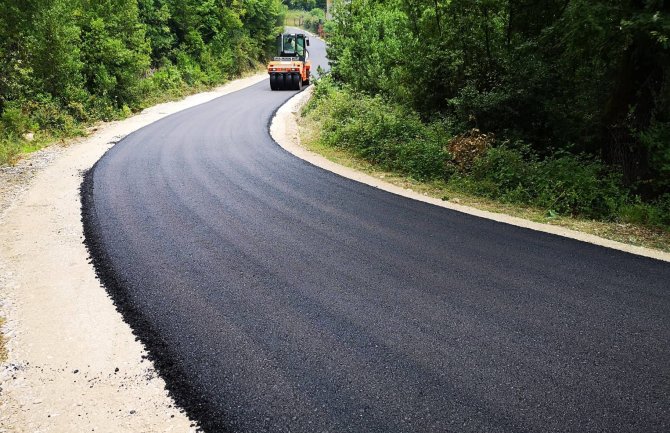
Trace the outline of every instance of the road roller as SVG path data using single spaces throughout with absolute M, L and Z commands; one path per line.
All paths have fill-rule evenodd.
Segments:
M 309 53 L 307 49 L 309 45 L 309 39 L 305 34 L 299 33 L 285 33 L 277 37 L 277 50 L 278 56 L 271 61 L 268 66 L 268 71 L 270 82 L 270 86 L 272 90 L 301 90 L 303 86 L 309 85 L 310 78 L 311 64 L 309 60 Z

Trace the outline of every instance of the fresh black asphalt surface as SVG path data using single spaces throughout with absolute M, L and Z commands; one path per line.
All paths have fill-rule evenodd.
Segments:
M 82 191 L 86 239 L 98 272 L 121 312 L 145 344 L 176 401 L 208 432 L 669 432 L 670 424 L 670 264 L 482 219 L 396 196 L 316 168 L 282 150 L 271 138 L 267 128 L 274 111 L 296 92 L 272 92 L 265 82 L 168 117 L 131 135 L 111 149 L 87 175 Z M 312 39 L 313 60 L 323 63 L 323 45 Z

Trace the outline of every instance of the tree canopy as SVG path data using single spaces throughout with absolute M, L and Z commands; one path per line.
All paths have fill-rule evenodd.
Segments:
M 137 109 L 151 96 L 191 86 L 210 85 L 226 80 L 262 62 L 273 47 L 274 37 L 282 30 L 284 7 L 278 0 L 4 0 L 0 12 L 0 140 L 6 140 L 29 131 L 64 131 L 82 121 L 111 118 L 126 111 Z
M 661 0 L 353 0 L 337 3 L 329 51 L 334 77 L 357 91 L 376 95 L 418 111 L 425 120 L 444 119 L 455 134 L 475 128 L 496 134 L 497 142 L 526 143 L 541 154 L 563 150 L 576 154 L 586 153 L 600 159 L 622 175 L 623 182 L 643 197 L 657 197 L 670 191 L 670 2 Z

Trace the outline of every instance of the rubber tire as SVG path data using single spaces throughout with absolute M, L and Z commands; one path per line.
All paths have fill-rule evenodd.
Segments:
M 277 82 L 277 74 L 271 74 L 270 77 L 270 84 L 271 90 L 275 91 L 278 89 Z
M 298 91 L 302 89 L 302 79 L 300 75 L 301 74 L 293 74 L 292 81 L 293 86 L 293 90 L 298 90 Z
M 284 90 L 285 86 L 285 74 L 277 74 L 277 90 Z

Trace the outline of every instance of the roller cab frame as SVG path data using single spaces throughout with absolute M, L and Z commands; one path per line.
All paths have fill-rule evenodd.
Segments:
M 277 50 L 278 56 L 271 61 L 268 66 L 268 72 L 270 80 L 270 86 L 272 90 L 301 90 L 304 85 L 309 85 L 311 69 L 311 63 L 309 60 L 309 53 L 307 49 L 309 45 L 309 38 L 301 33 L 285 33 L 277 37 Z

